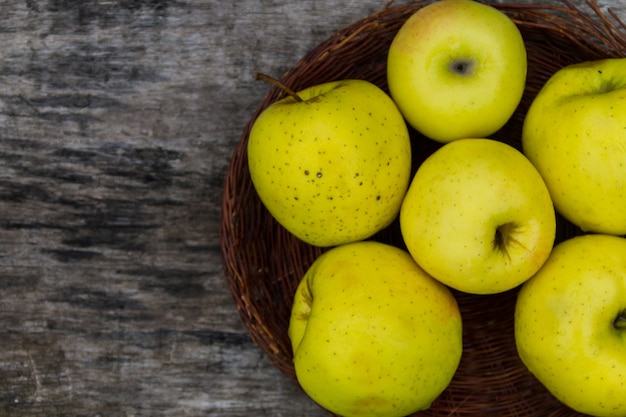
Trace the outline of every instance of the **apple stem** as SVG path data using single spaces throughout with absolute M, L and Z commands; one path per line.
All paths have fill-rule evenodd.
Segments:
M 302 98 L 293 90 L 288 87 L 279 81 L 268 75 L 261 73 L 256 73 L 256 80 L 261 80 L 269 83 L 277 87 L 298 102 L 303 102 Z
M 625 309 L 619 313 L 613 323 L 614 327 L 619 330 L 626 330 L 626 309 Z

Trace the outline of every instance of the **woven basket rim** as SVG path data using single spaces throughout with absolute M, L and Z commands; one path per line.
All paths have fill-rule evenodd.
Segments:
M 234 150 L 224 185 L 220 237 L 222 260 L 226 281 L 241 319 L 251 338 L 285 376 L 297 384 L 291 361 L 290 345 L 286 339 L 285 314 L 298 281 L 312 261 L 325 250 L 300 243 L 279 228 L 260 204 L 247 173 L 247 139 L 254 120 L 269 105 L 285 95 L 279 88 L 271 86 L 244 129 Z M 559 66 L 579 60 L 626 57 L 626 27 L 611 10 L 603 12 L 594 0 L 583 0 L 588 12 L 565 0 L 559 4 L 524 4 L 484 2 L 508 14 L 520 28 L 532 48 L 542 48 L 541 53 L 529 54 L 529 67 L 534 66 L 535 85 L 529 86 L 520 108 L 526 108 L 542 84 Z M 400 5 L 389 2 L 379 10 L 336 31 L 310 51 L 280 77 L 280 81 L 296 91 L 323 81 L 332 73 L 334 78 L 350 78 L 352 67 L 362 66 L 369 72 L 370 60 L 362 59 L 363 49 L 373 34 L 389 38 L 414 11 L 433 1 L 416 1 Z M 495 415 L 535 416 L 539 409 L 542 416 L 575 416 L 579 415 L 561 405 L 530 378 L 517 359 L 506 356 L 497 359 L 506 369 L 499 376 L 500 380 L 524 381 L 524 392 L 513 390 L 508 394 L 498 393 L 508 403 L 508 414 L 503 414 L 499 404 L 473 403 L 467 398 L 477 398 L 471 378 L 454 380 L 456 389 L 445 392 L 430 410 L 420 415 Z M 582 233 L 575 227 L 560 218 L 561 239 Z M 514 403 L 519 397 L 541 396 L 543 402 L 532 407 Z M 510 306 L 516 296 L 516 290 L 492 298 Z M 385 45 L 376 45 L 367 50 L 367 54 L 378 57 L 385 53 Z M 470 309 L 477 300 L 461 296 L 460 304 Z M 331 65 L 340 58 L 352 64 L 338 69 Z M 274 265 L 271 256 L 284 255 L 284 264 Z M 386 90 L 386 81 L 376 73 L 376 83 Z M 567 45 L 571 50 L 550 50 L 550 46 Z M 513 140 L 512 144 L 519 148 L 519 141 Z M 279 311 L 282 317 L 273 317 Z

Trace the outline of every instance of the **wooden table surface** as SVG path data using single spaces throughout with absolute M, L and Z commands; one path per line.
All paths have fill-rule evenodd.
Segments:
M 222 187 L 232 152 L 245 125 L 269 88 L 253 78 L 259 71 L 278 77 L 310 49 L 338 29 L 384 6 L 385 0 L 258 1 L 176 0 L 0 0 L 0 400 L 0 416 L 326 416 L 271 365 L 262 351 L 251 342 L 240 321 L 224 279 L 218 235 Z M 624 0 L 600 0 L 602 7 L 609 6 L 626 20 Z

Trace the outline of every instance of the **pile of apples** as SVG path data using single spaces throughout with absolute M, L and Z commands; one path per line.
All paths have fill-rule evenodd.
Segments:
M 390 45 L 387 64 L 388 94 L 367 80 L 338 80 L 295 92 L 283 86 L 289 96 L 270 105 L 256 120 L 249 135 L 248 158 L 251 179 L 264 206 L 283 227 L 307 244 L 328 248 L 303 276 L 295 295 L 289 329 L 297 380 L 310 397 L 323 407 L 341 416 L 405 416 L 427 408 L 452 381 L 463 352 L 462 317 L 451 289 L 478 295 L 496 294 L 521 286 L 515 310 L 515 341 L 522 362 L 553 395 L 570 408 L 593 416 L 626 416 L 626 88 L 626 58 L 572 64 L 554 73 L 535 97 L 524 119 L 521 150 L 488 137 L 504 126 L 518 106 L 526 85 L 527 59 L 524 41 L 515 23 L 504 12 L 472 0 L 440 0 L 421 8 L 405 22 Z M 409 126 L 441 145 L 412 174 Z M 369 239 L 398 218 L 406 250 Z M 556 212 L 585 232 L 581 235 L 555 244 Z

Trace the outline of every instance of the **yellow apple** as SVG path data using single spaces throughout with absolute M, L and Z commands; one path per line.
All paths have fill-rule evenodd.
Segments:
M 515 313 L 515 336 L 518 352 L 525 365 L 556 398 L 569 407 L 579 412 L 595 416 L 610 417 L 626 417 L 626 240 L 617 236 L 593 234 L 573 238 L 558 244 L 547 261 L 537 274 L 524 284 L 518 296 Z
M 291 233 L 306 243 L 322 247 L 342 244 L 367 238 L 389 225 L 397 215 L 410 180 L 411 166 L 411 147 L 407 125 L 392 99 L 377 86 L 365 80 L 343 80 L 310 87 L 276 102 L 267 107 L 254 122 L 249 136 L 248 161 L 252 182 L 261 200 L 272 216 Z
M 324 408 L 345 417 L 401 417 L 426 408 L 449 384 L 458 366 L 462 352 L 462 321 L 457 303 L 450 291 L 419 268 L 407 252 L 393 246 L 371 241 L 363 241 L 331 248 L 315 261 L 301 281 L 295 295 L 289 327 L 289 336 L 293 347 L 296 376 L 301 386 L 310 397 Z
M 626 58 L 584 62 L 565 67 L 555 73 L 546 83 L 533 101 L 526 116 L 523 128 L 523 151 L 535 165 L 543 177 L 549 189 L 557 211 L 584 231 L 621 235 L 626 233 Z
M 546 260 L 553 246 L 556 230 L 555 212 L 547 189 L 540 175 L 522 153 L 511 146 L 495 140 L 470 137 L 447 143 L 426 159 L 418 169 L 411 183 L 400 212 L 400 225 L 403 238 L 411 255 L 426 272 L 443 283 L 458 290 L 475 294 L 492 294 L 512 289 L 530 278 Z
M 426 136 L 437 141 L 446 142 L 460 138 L 489 136 L 498 130 L 508 121 L 519 104 L 525 88 L 527 69 L 527 57 L 524 41 L 518 28 L 508 16 L 494 7 L 471 0 L 440 0 L 423 7 L 409 17 L 399 30 L 390 46 L 387 65 L 387 75 L 390 92 L 409 124 Z

